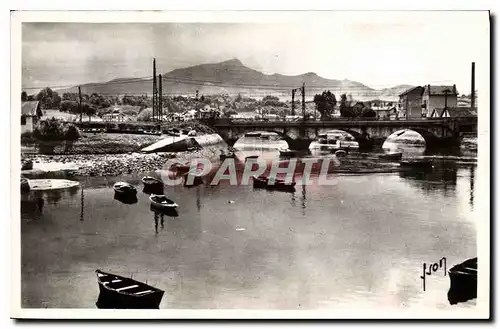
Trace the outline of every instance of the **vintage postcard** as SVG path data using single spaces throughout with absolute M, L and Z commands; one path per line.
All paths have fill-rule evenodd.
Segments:
M 11 317 L 18 318 L 166 318 L 436 319 L 486 319 L 490 317 L 490 15 L 488 11 L 320 11 L 55 12 L 19 11 L 11 13 L 12 267 Z

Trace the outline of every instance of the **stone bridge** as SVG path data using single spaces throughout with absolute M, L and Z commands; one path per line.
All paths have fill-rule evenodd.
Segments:
M 329 130 L 341 130 L 350 134 L 363 146 L 376 144 L 381 145 L 389 135 L 397 131 L 405 129 L 409 129 L 419 133 L 425 139 L 427 146 L 439 145 L 444 143 L 457 142 L 464 133 L 477 133 L 477 118 L 473 117 L 464 118 L 447 118 L 411 120 L 352 120 L 342 119 L 326 121 L 311 121 L 295 122 L 273 121 L 239 121 L 224 119 L 219 119 L 211 123 L 225 141 L 233 142 L 249 132 L 256 131 L 262 131 L 275 132 L 280 135 L 291 145 L 304 147 L 303 143 L 308 145 L 320 135 Z

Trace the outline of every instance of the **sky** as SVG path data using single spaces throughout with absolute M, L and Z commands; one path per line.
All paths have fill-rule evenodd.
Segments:
M 22 23 L 22 89 L 75 85 L 90 82 L 102 82 L 117 78 L 152 76 L 151 60 L 155 56 L 157 63 L 157 73 L 165 73 L 174 69 L 205 63 L 214 63 L 236 58 L 249 67 L 267 74 L 277 73 L 291 75 L 314 72 L 325 78 L 354 80 L 376 89 L 388 88 L 401 84 L 419 85 L 432 84 L 456 84 L 460 93 L 470 93 L 471 62 L 476 62 L 476 68 L 490 64 L 479 62 L 489 50 L 489 25 L 487 13 L 481 12 L 427 12 L 418 14 L 407 12 L 362 12 L 348 15 L 332 12 L 321 12 L 281 19 L 245 22 L 237 23 L 184 23 Z

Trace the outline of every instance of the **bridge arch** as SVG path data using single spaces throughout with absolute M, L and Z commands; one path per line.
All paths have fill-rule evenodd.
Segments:
M 423 145 L 424 143 L 426 147 L 433 144 L 437 139 L 437 136 L 433 133 L 425 129 L 420 128 L 416 127 L 407 127 L 409 128 L 400 129 L 395 131 L 385 138 L 384 143 L 387 142 L 396 141 L 398 137 L 398 136 L 402 135 L 408 131 L 411 131 L 418 134 L 422 139 Z
M 349 135 L 356 140 L 359 144 L 366 142 L 366 135 L 365 135 L 361 132 L 351 129 L 343 129 L 345 128 L 339 129 L 333 129 L 329 128 L 331 129 L 322 129 L 318 130 L 316 138 L 325 135 L 329 133 L 339 133 L 337 132 L 345 133 Z

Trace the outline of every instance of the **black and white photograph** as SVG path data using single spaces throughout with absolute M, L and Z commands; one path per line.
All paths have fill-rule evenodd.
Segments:
M 490 13 L 486 11 L 365 11 L 73 12 L 11 12 L 11 129 L 12 275 L 11 318 L 252 318 L 407 319 L 412 318 L 485 319 L 490 317 Z

